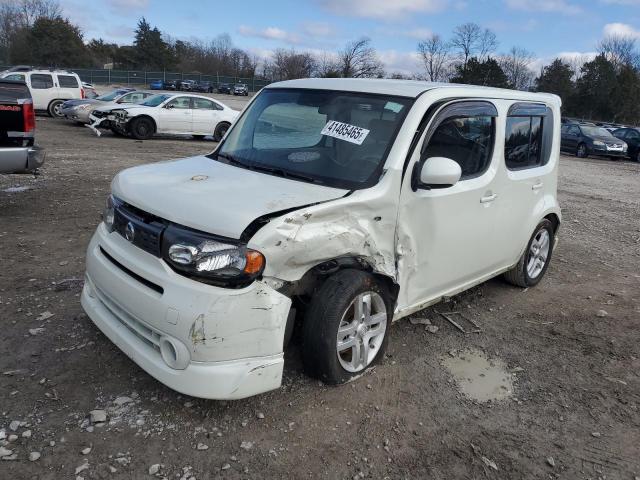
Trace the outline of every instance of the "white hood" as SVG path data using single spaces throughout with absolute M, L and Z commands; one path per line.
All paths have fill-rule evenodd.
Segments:
M 343 197 L 348 191 L 279 177 L 228 165 L 204 156 L 190 158 L 135 167 L 122 171 L 112 181 L 112 191 L 115 196 L 140 209 L 181 225 L 230 238 L 238 239 L 245 228 L 258 217 L 271 213 Z

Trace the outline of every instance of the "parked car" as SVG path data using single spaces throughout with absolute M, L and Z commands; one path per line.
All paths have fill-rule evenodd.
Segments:
M 35 112 L 30 92 L 26 84 L 20 81 L 1 79 L 0 84 L 0 173 L 13 173 L 34 172 L 43 165 L 45 157 L 45 151 L 36 145 L 34 140 L 36 127 Z
M 121 135 L 129 135 L 137 139 L 150 139 L 155 133 L 166 134 L 184 134 L 199 138 L 212 135 L 216 141 L 220 141 L 233 121 L 238 117 L 239 112 L 219 102 L 206 97 L 190 94 L 161 94 L 155 95 L 136 105 L 98 108 L 91 113 L 94 131 L 105 121 L 114 132 Z
M 83 124 L 91 123 L 90 113 L 98 107 L 114 106 L 122 104 L 136 104 L 153 95 L 151 92 L 139 91 L 129 88 L 121 88 L 113 91 L 94 99 L 74 100 L 70 100 L 63 103 L 62 112 L 65 118 Z
M 626 143 L 628 147 L 627 154 L 629 158 L 637 162 L 640 162 L 640 128 L 629 128 L 621 128 L 616 130 L 612 132 L 613 135 Z
M 197 88 L 198 83 L 194 80 L 181 80 L 180 90 L 185 91 L 191 91 Z
M 167 80 L 169 81 L 164 81 L 164 89 L 167 90 L 179 90 L 180 85 L 180 81 L 176 80 Z
M 84 90 L 81 86 L 81 81 L 77 74 L 62 70 L 37 70 L 33 69 L 28 71 L 22 71 L 2 74 L 2 78 L 10 80 L 23 81 L 29 88 L 33 101 L 34 108 L 38 111 L 46 111 L 52 117 L 62 117 L 62 104 L 65 100 L 85 98 Z
M 232 93 L 231 88 L 232 90 L 232 85 L 227 83 L 220 83 L 217 88 L 218 93 L 225 94 L 230 94 Z
M 194 91 L 196 91 L 206 93 L 213 93 L 214 89 L 214 88 L 211 82 L 207 81 L 202 81 L 197 84 Z
M 561 133 L 561 149 L 575 154 L 581 158 L 585 158 L 590 155 L 611 157 L 612 159 L 619 158 L 624 158 L 627 154 L 627 144 L 623 141 L 613 136 L 607 129 L 590 124 L 582 123 L 580 124 L 566 124 L 562 126 Z
M 162 90 L 166 89 L 165 82 L 162 80 L 153 80 L 149 85 L 149 89 L 152 90 Z
M 294 323 L 301 320 L 302 356 L 306 372 L 332 385 L 355 379 L 382 357 L 393 322 L 500 274 L 518 287 L 532 287 L 540 282 L 549 266 L 560 220 L 557 187 L 560 99 L 554 95 L 471 86 L 361 79 L 303 79 L 270 84 L 258 94 L 213 153 L 169 162 L 159 162 L 127 169 L 115 176 L 102 221 L 88 247 L 85 282 L 81 298 L 84 310 L 103 333 L 152 376 L 185 395 L 234 400 L 280 387 L 285 353 Z
M 239 95 L 248 96 L 248 88 L 246 84 L 235 84 L 233 88 L 233 95 Z

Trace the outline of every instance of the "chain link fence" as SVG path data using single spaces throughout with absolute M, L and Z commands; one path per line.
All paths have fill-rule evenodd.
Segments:
M 80 68 L 66 68 L 65 70 L 71 71 L 77 73 L 82 81 L 94 84 L 103 84 L 112 85 L 112 84 L 148 87 L 151 82 L 159 80 L 165 81 L 186 80 L 194 80 L 199 83 L 202 82 L 210 82 L 215 87 L 221 83 L 227 83 L 232 84 L 239 83 L 246 84 L 250 92 L 255 92 L 272 82 L 262 79 L 237 77 L 233 76 L 213 75 L 208 75 L 197 73 L 168 72 L 164 71 L 157 72 L 137 70 L 88 69 Z M 0 67 L 1 71 L 10 67 Z

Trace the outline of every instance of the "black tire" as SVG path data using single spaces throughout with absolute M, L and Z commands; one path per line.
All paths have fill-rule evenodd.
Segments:
M 358 270 L 346 269 L 338 272 L 326 280 L 313 297 L 305 318 L 302 330 L 303 345 L 302 353 L 305 370 L 309 375 L 319 379 L 328 384 L 339 384 L 344 383 L 356 376 L 360 375 L 382 358 L 387 344 L 392 316 L 392 304 L 388 292 L 371 274 Z M 372 360 L 359 371 L 353 372 L 346 370 L 340 362 L 337 351 L 337 341 L 338 330 L 344 317 L 350 310 L 351 305 L 358 295 L 367 292 L 375 292 L 381 297 L 386 308 L 386 325 L 382 342 L 378 347 Z
M 640 163 L 640 148 L 636 153 L 635 157 L 635 161 L 639 163 Z
M 230 126 L 230 124 L 226 122 L 222 122 L 217 125 L 213 135 L 214 139 L 216 142 L 220 142 L 224 136 L 226 132 Z
M 580 158 L 587 158 L 588 156 L 588 149 L 585 143 L 580 143 L 577 148 L 576 152 L 576 156 Z
M 525 251 L 515 266 L 510 270 L 504 274 L 505 280 L 512 284 L 523 288 L 532 287 L 538 284 L 544 276 L 550 263 L 552 257 L 555 240 L 555 235 L 553 225 L 548 219 L 544 219 L 537 226 L 528 243 Z M 527 268 L 531 255 L 531 245 L 538 235 L 542 230 L 546 230 L 549 236 L 549 248 L 545 263 L 541 271 L 533 278 L 529 275 Z
M 63 100 L 57 99 L 59 100 L 54 100 L 49 104 L 48 108 L 48 112 L 51 117 L 56 118 L 63 118 L 64 115 L 62 114 L 61 107 L 64 102 L 64 100 Z
M 192 135 L 192 137 L 196 140 L 203 140 L 205 137 L 205 135 Z
M 154 123 L 148 118 L 141 117 L 143 118 L 135 118 L 130 122 L 129 127 L 129 132 L 135 139 L 140 140 L 145 140 L 151 138 L 155 132 Z

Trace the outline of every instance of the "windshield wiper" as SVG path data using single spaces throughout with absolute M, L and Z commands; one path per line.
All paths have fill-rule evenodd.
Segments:
M 281 168 L 258 164 L 253 164 L 248 167 L 254 170 L 272 174 L 285 178 L 294 179 L 300 180 L 312 183 L 322 183 L 320 180 L 313 177 L 302 174 L 289 171 Z
M 215 157 L 220 158 L 225 160 L 230 164 L 237 165 L 241 167 L 247 168 L 251 168 L 251 166 L 233 156 L 226 153 L 218 153 Z

